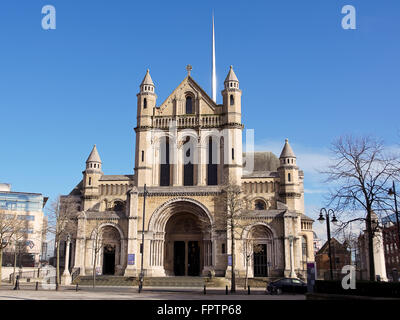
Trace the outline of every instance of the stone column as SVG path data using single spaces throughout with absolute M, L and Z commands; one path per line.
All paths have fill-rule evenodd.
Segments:
M 294 267 L 294 247 L 293 249 L 294 243 L 294 238 L 293 236 L 289 236 L 290 250 L 290 273 L 289 277 L 294 278 L 296 278 L 296 275 Z
M 61 278 L 61 281 L 63 285 L 70 285 L 72 280 L 69 270 L 69 264 L 70 246 L 70 236 L 68 235 L 66 243 L 66 248 L 65 261 L 64 270 L 63 274 Z
M 138 197 L 138 191 L 135 186 L 129 193 L 129 198 L 128 196 L 129 202 L 128 224 L 127 241 L 127 257 L 132 254 L 135 254 L 135 259 L 134 264 L 129 264 L 129 258 L 128 260 L 124 274 L 124 276 L 137 276 L 137 267 L 138 255 L 136 251 L 137 249 L 137 219 Z

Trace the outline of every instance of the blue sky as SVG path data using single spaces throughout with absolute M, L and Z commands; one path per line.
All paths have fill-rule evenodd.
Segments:
M 300 165 L 305 170 L 306 214 L 315 218 L 317 209 L 323 205 L 322 197 L 325 187 L 315 169 L 327 163 L 329 145 L 334 138 L 347 133 L 379 135 L 390 146 L 398 144 L 400 135 L 399 115 L 400 33 L 400 2 L 395 0 L 367 1 L 350 0 L 215 1 L 151 1 L 3 0 L 0 4 L 0 115 L 1 122 L 0 182 L 11 183 L 14 191 L 40 192 L 53 198 L 58 194 L 68 193 L 81 179 L 85 161 L 93 145 L 97 144 L 106 174 L 132 173 L 134 162 L 134 129 L 136 122 L 136 93 L 148 67 L 155 82 L 159 105 L 186 76 L 185 66 L 191 63 L 193 77 L 207 92 L 211 92 L 211 12 L 215 11 L 218 100 L 229 65 L 233 65 L 243 91 L 242 104 L 242 118 L 246 128 L 254 129 L 257 150 L 272 150 L 279 155 L 285 138 L 289 138 Z M 41 8 L 48 3 L 56 7 L 57 30 L 42 30 L 41 25 Z M 343 30 L 341 8 L 349 3 L 357 9 L 357 30 Z

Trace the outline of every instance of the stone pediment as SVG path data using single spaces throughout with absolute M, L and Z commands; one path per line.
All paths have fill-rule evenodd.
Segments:
M 186 96 L 191 95 L 195 101 L 199 99 L 200 114 L 220 114 L 220 109 L 217 105 L 199 85 L 195 82 L 191 76 L 187 76 L 169 96 L 165 100 L 160 106 L 155 109 L 155 116 L 167 116 L 180 115 L 185 114 L 184 108 Z

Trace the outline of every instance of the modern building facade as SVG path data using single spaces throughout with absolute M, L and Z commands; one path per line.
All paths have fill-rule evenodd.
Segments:
M 13 265 L 14 259 L 14 251 L 18 250 L 18 264 L 25 267 L 30 267 L 37 266 L 41 258 L 43 244 L 46 239 L 46 232 L 47 220 L 44 215 L 43 210 L 48 198 L 38 193 L 16 192 L 11 191 L 11 185 L 7 184 L 0 184 L 0 214 L 6 217 L 17 217 L 17 219 L 22 221 L 22 230 L 21 227 L 18 237 L 19 246 L 11 245 L 7 246 L 3 255 L 3 265 Z
M 242 108 L 239 81 L 231 67 L 225 80 L 222 93 L 223 104 L 216 104 L 192 77 L 188 66 L 188 74 L 164 102 L 157 105 L 156 88 L 148 70 L 140 86 L 137 96 L 137 117 L 134 174 L 104 175 L 101 159 L 95 144 L 87 160 L 82 179 L 69 195 L 63 196 L 63 201 L 71 200 L 79 203 L 80 208 L 77 231 L 71 243 L 71 267 L 75 270 L 79 268 L 81 274 L 91 274 L 94 264 L 100 274 L 137 276 L 141 268 L 142 230 L 144 234 L 143 259 L 145 276 L 172 276 L 176 275 L 201 276 L 214 272 L 218 277 L 230 274 L 232 259 L 230 229 L 226 220 L 222 226 L 216 223 L 227 211 L 225 184 L 241 187 L 244 206 L 235 226 L 235 265 L 239 276 L 245 275 L 247 265 L 250 276 L 306 276 L 306 262 L 314 261 L 312 221 L 304 213 L 303 173 L 296 164 L 296 157 L 287 139 L 279 158 L 270 152 L 242 152 L 242 132 L 244 128 L 241 119 Z M 95 231 L 99 226 L 105 232 L 101 250 L 94 262 Z M 144 204 L 145 186 L 147 191 Z

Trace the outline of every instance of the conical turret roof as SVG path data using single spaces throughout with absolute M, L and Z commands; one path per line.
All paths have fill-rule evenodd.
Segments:
M 285 157 L 296 157 L 289 143 L 288 139 L 285 139 L 285 144 L 281 153 L 280 158 Z
M 150 75 L 149 70 L 148 68 L 145 76 L 141 84 L 142 85 L 153 85 L 154 87 L 154 84 Z
M 230 69 L 227 76 L 225 80 L 225 82 L 233 81 L 237 81 L 238 83 L 238 78 L 237 78 L 235 73 L 234 73 L 232 65 L 231 64 Z
M 101 164 L 101 160 L 99 154 L 97 150 L 96 146 L 95 144 L 86 162 L 100 162 Z

